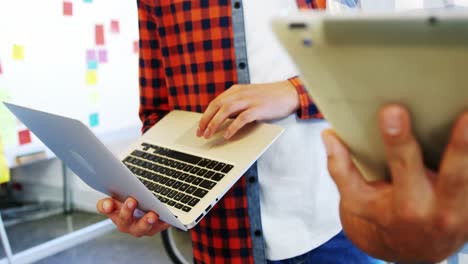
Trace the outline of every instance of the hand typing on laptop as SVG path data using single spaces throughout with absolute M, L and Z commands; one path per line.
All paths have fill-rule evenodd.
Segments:
M 461 115 L 453 130 L 437 172 L 428 170 L 424 165 L 420 147 L 412 134 L 409 113 L 399 106 L 387 106 L 380 112 L 380 125 L 389 167 L 392 175 L 392 182 L 383 181 L 371 183 L 365 182 L 352 162 L 349 151 L 332 131 L 325 131 L 323 136 L 328 152 L 328 166 L 341 194 L 341 219 L 346 234 L 362 249 L 374 256 L 392 261 L 421 261 L 438 262 L 451 255 L 468 240 L 468 211 L 465 206 L 468 198 L 468 111 Z
M 231 138 L 236 132 L 247 124 L 254 121 L 271 120 L 285 117 L 291 114 L 299 108 L 299 101 L 298 94 L 295 87 L 288 81 L 274 82 L 276 83 L 241 85 L 235 85 L 221 94 L 214 100 L 209 105 L 199 123 L 199 127 L 196 135 L 200 137 L 210 138 L 224 122 L 228 118 L 236 116 L 232 124 L 228 127 L 224 136 L 227 139 Z

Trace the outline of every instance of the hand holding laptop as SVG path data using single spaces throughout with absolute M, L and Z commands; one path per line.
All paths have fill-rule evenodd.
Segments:
M 153 212 L 147 212 L 144 216 L 137 218 L 134 215 L 138 202 L 129 196 L 124 203 L 112 198 L 108 198 L 98 201 L 97 206 L 96 205 L 98 212 L 105 215 L 113 221 L 121 233 L 122 232 L 130 234 L 136 237 L 147 236 L 152 236 L 170 227 L 170 225 L 160 220 L 158 215 Z
M 438 262 L 451 255 L 468 240 L 468 211 L 465 206 L 468 198 L 468 111 L 461 115 L 453 128 L 449 142 L 446 146 L 438 172 L 430 170 L 424 166 L 420 145 L 415 139 L 411 126 L 409 115 L 402 107 L 388 106 L 380 112 L 380 128 L 385 147 L 387 162 L 392 175 L 392 182 L 383 181 L 372 183 L 366 182 L 351 160 L 350 152 L 332 131 L 325 132 L 323 136 L 327 147 L 330 172 L 338 187 L 341 194 L 341 218 L 345 232 L 357 246 L 376 257 L 392 261 L 421 261 Z M 393 258 L 400 255 L 400 259 Z

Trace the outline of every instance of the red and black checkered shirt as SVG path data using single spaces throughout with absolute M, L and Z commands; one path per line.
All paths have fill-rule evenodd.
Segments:
M 140 88 L 140 117 L 143 123 L 143 132 L 147 130 L 171 110 L 178 109 L 189 111 L 203 112 L 215 97 L 237 83 L 236 59 L 233 39 L 231 0 L 206 0 L 194 1 L 172 0 L 138 0 L 138 7 L 140 42 L 139 76 Z M 192 231 L 193 249 L 195 263 L 253 263 L 252 242 L 248 214 L 248 208 L 245 177 L 242 177 L 224 197 Z M 300 118 L 305 119 L 321 116 L 317 109 L 305 91 L 299 79 L 295 77 L 289 80 L 297 88 L 301 106 L 298 114 Z M 323 8 L 323 1 L 298 0 L 299 8 Z

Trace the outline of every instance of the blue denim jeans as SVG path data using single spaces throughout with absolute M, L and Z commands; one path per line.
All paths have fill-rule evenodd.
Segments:
M 352 243 L 346 236 L 342 230 L 341 232 L 319 247 L 307 253 L 290 259 L 275 261 L 268 261 L 268 264 L 383 264 L 385 262 L 372 258 L 364 253 L 355 246 Z

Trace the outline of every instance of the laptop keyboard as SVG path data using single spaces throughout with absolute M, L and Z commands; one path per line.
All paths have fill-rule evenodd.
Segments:
M 177 209 L 190 212 L 209 191 L 214 188 L 219 181 L 223 179 L 225 175 L 231 171 L 234 166 L 217 161 L 203 158 L 162 147 L 144 143 L 142 145 L 143 149 L 134 151 L 124 159 L 124 163 L 153 194 L 162 202 Z

